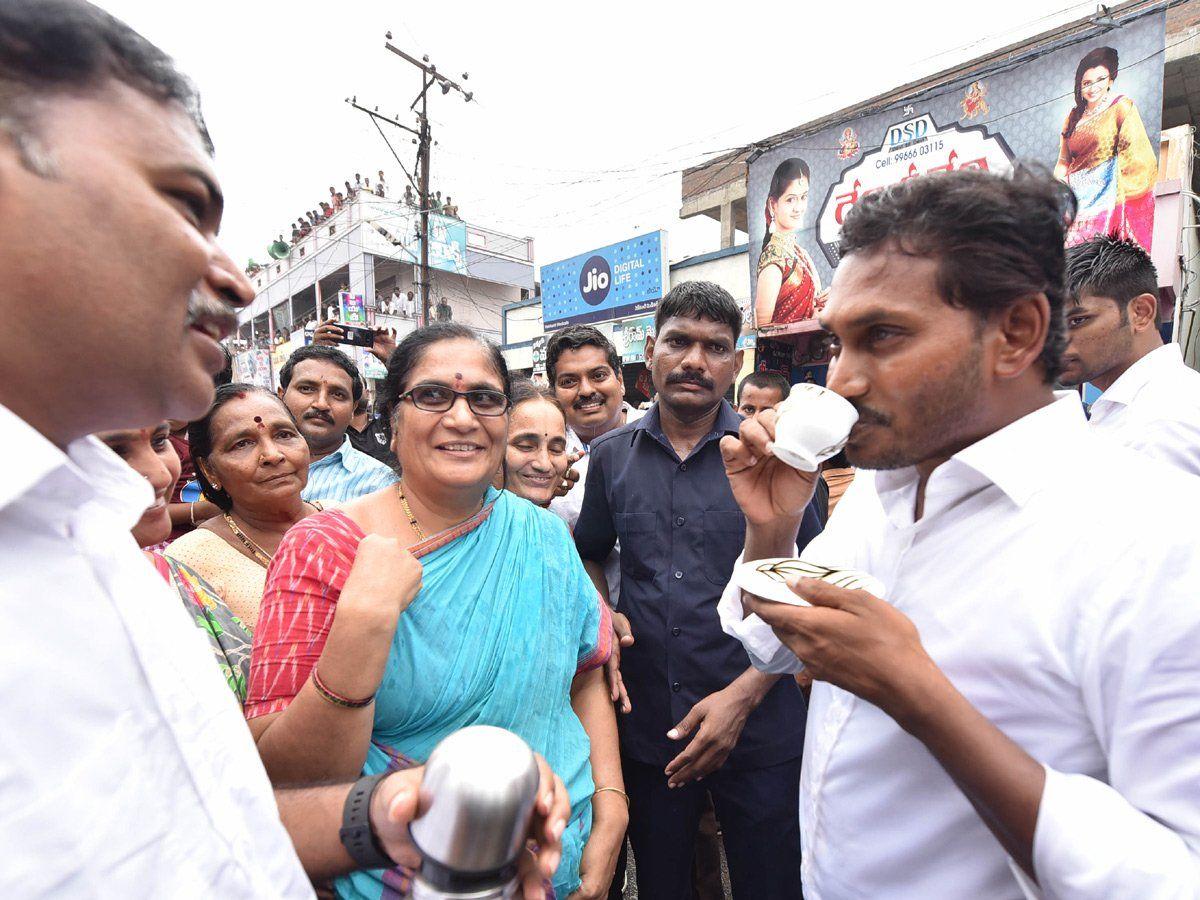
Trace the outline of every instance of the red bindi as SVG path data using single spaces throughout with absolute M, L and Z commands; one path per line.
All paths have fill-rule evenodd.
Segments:
M 257 424 L 260 429 L 265 428 L 263 420 L 260 416 L 255 416 L 253 420 Z

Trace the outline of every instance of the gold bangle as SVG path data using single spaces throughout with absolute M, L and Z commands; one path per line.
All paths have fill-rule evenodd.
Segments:
M 196 527 L 196 524 L 194 516 L 194 511 L 195 501 L 191 501 L 189 504 L 189 516 L 190 522 L 193 527 Z
M 612 792 L 618 794 L 625 799 L 627 805 L 627 809 L 630 808 L 631 804 L 630 798 L 626 792 L 616 787 L 601 787 L 594 790 L 593 797 L 603 792 Z

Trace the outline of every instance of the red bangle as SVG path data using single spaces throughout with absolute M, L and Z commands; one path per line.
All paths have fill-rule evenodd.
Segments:
M 365 707 L 372 703 L 375 698 L 374 692 L 363 700 L 352 700 L 330 690 L 321 680 L 315 667 L 311 674 L 311 680 L 315 689 L 322 698 L 335 705 L 345 708 L 356 709 Z

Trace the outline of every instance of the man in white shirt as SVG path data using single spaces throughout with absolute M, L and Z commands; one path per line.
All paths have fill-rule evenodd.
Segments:
M 550 510 L 561 517 L 573 532 L 580 514 L 588 466 L 589 444 L 601 436 L 638 420 L 643 414 L 624 401 L 625 392 L 620 357 L 612 343 L 597 329 L 591 326 L 569 326 L 554 333 L 546 345 L 547 378 L 556 397 L 563 407 L 567 421 L 567 450 L 572 460 L 570 475 L 561 488 L 565 493 L 551 500 Z M 623 712 L 629 712 L 630 703 L 619 677 L 619 647 L 632 645 L 633 640 L 626 617 L 617 611 L 620 589 L 620 547 L 618 543 L 603 564 L 603 576 L 608 589 L 606 600 L 614 610 L 613 621 L 618 640 L 614 645 L 614 653 L 607 668 L 614 697 Z
M 1069 338 L 1060 382 L 1069 386 L 1089 382 L 1104 393 L 1091 406 L 1090 425 L 1095 431 L 1192 474 L 1200 474 L 1200 374 L 1185 364 L 1178 344 L 1163 342 L 1159 328 L 1157 274 L 1149 254 L 1134 241 L 1107 236 L 1098 236 L 1067 251 L 1068 308 L 1066 314 Z
M 28 898 L 84 895 L 249 898 L 313 896 L 308 878 L 326 878 L 384 858 L 412 865 L 419 861 L 406 829 L 416 810 L 420 770 L 394 774 L 379 782 L 272 790 L 237 705 L 194 622 L 140 552 L 128 531 L 154 499 L 150 487 L 89 433 L 201 416 L 213 399 L 212 377 L 226 361 L 218 342 L 236 328 L 235 310 L 254 297 L 245 276 L 215 242 L 223 205 L 195 90 L 162 52 L 106 13 L 80 0 L 5 0 L 0 45 L 6 48 L 0 83 L 0 257 L 3 377 L 0 381 L 0 598 L 9 639 L 0 673 L 0 896 Z M 552 827 L 540 828 L 550 849 L 536 864 L 552 872 L 565 795 L 554 781 Z M 59 333 L 64 324 L 86 337 L 64 358 Z
M 571 468 L 580 475 L 575 485 L 565 496 L 555 498 L 549 507 L 573 529 L 582 505 L 583 485 L 586 480 L 588 447 L 593 440 L 640 418 L 642 413 L 624 401 L 625 394 L 620 357 L 612 343 L 597 329 L 591 326 L 570 326 L 554 333 L 547 345 L 547 377 L 555 396 L 563 406 L 567 417 L 567 452 L 578 457 Z M 618 594 L 610 578 L 610 602 L 616 606 Z M 619 550 L 614 552 L 614 558 L 619 565 Z
M 1053 180 L 1021 171 L 1012 179 L 967 171 L 912 180 L 865 197 L 845 219 L 840 263 L 822 319 L 837 341 L 828 385 L 854 404 L 860 415 L 845 452 L 860 474 L 806 558 L 832 566 L 859 567 L 883 581 L 886 600 L 807 579 L 788 582 L 811 606 L 770 603 L 727 588 L 719 606 L 725 629 L 742 640 L 757 667 L 774 672 L 799 671 L 803 662 L 813 679 L 801 788 L 802 875 L 807 898 L 1190 898 L 1200 894 L 1200 609 L 1200 545 L 1189 523 L 1200 497 L 1195 481 L 1090 434 L 1077 397 L 1051 393 L 1063 342 L 1063 223 L 1074 203 Z M 745 420 L 739 437 L 722 441 L 728 477 L 748 521 L 746 559 L 788 556 L 797 518 L 812 490 L 812 476 L 790 469 L 769 453 L 775 414 Z M 1136 469 L 1137 480 L 1112 477 Z

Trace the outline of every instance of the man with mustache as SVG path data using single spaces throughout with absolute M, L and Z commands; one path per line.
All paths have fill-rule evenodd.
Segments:
M 625 393 L 620 357 L 612 343 L 594 326 L 569 326 L 554 333 L 547 345 L 546 356 L 547 376 L 556 398 L 564 409 L 567 421 L 567 452 L 573 460 L 571 471 L 577 476 L 575 481 L 564 481 L 565 493 L 552 499 L 550 509 L 564 519 L 570 529 L 574 530 L 582 504 L 591 441 L 641 417 L 641 413 L 624 400 Z M 609 603 L 616 609 L 619 603 L 619 545 L 616 545 L 605 564 Z M 626 630 L 623 616 L 615 621 L 619 629 Z
M 883 597 L 807 578 L 788 581 L 801 605 L 746 598 L 733 586 L 721 598 L 722 617 L 763 671 L 794 672 L 803 664 L 813 680 L 800 802 L 805 895 L 828 898 L 1155 898 L 1200 896 L 1200 610 L 1200 544 L 1194 526 L 1200 483 L 1156 460 L 1102 439 L 1089 428 L 1076 393 L 1054 394 L 1065 338 L 1064 238 L 1076 208 L 1070 190 L 1048 176 L 1019 169 L 1011 178 L 967 169 L 905 181 L 862 198 L 844 220 L 839 263 L 821 322 L 836 338 L 827 384 L 861 412 L 844 452 L 860 471 L 809 559 L 866 571 L 883 583 Z M 785 555 L 796 516 L 811 493 L 813 476 L 787 467 L 770 453 L 776 415 L 768 411 L 721 442 L 727 475 L 748 522 L 745 557 L 752 560 Z
M 356 406 L 363 397 L 363 381 L 355 363 L 341 350 L 317 343 L 296 349 L 281 369 L 279 394 L 296 420 L 309 447 L 311 459 L 307 484 L 302 494 L 303 499 L 345 502 L 397 483 L 398 477 L 392 468 L 354 447 L 347 433 L 353 420 Z
M 416 861 L 407 826 L 417 809 L 420 771 L 400 772 L 378 781 L 272 790 L 237 704 L 195 623 L 137 547 L 129 529 L 153 502 L 151 486 L 90 433 L 201 417 L 213 401 L 212 377 L 226 362 L 218 342 L 236 330 L 235 309 L 250 304 L 254 293 L 246 277 L 216 242 L 224 204 L 196 91 L 164 53 L 110 15 L 81 0 L 4 0 L 0 8 L 0 311 L 7 326 L 0 335 L 0 419 L 5 477 L 0 483 L 0 605 L 6 613 L 5 665 L 0 666 L 0 896 L 29 898 L 82 896 L 268 898 L 313 897 L 310 882 L 382 860 Z M 375 541 L 383 599 L 400 550 Z M 85 336 L 65 362 L 52 323 L 66 323 Z M 538 805 L 565 825 L 568 804 L 560 783 Z M 557 864 L 559 826 L 538 828 L 550 849 L 539 864 L 547 877 Z M 533 896 L 543 896 L 534 867 L 525 861 Z
M 610 432 L 593 442 L 582 510 L 574 533 L 578 549 L 599 591 L 607 590 L 601 566 L 619 537 L 621 545 L 621 608 L 629 618 L 635 642 L 622 650 L 621 669 L 633 709 L 619 720 L 623 769 L 631 802 L 629 834 L 635 858 L 639 895 L 664 900 L 690 900 L 693 852 L 698 823 L 710 796 L 721 826 L 735 898 L 798 898 L 800 861 L 797 796 L 806 704 L 794 681 L 763 674 L 750 667 L 740 643 L 723 634 L 715 605 L 743 544 L 745 522 L 723 473 L 718 441 L 737 432 L 742 419 L 724 398 L 742 365 L 742 353 L 735 348 L 743 316 L 727 291 L 708 282 L 687 282 L 674 287 L 658 304 L 655 337 L 647 340 L 646 357 L 659 400 L 641 420 Z

